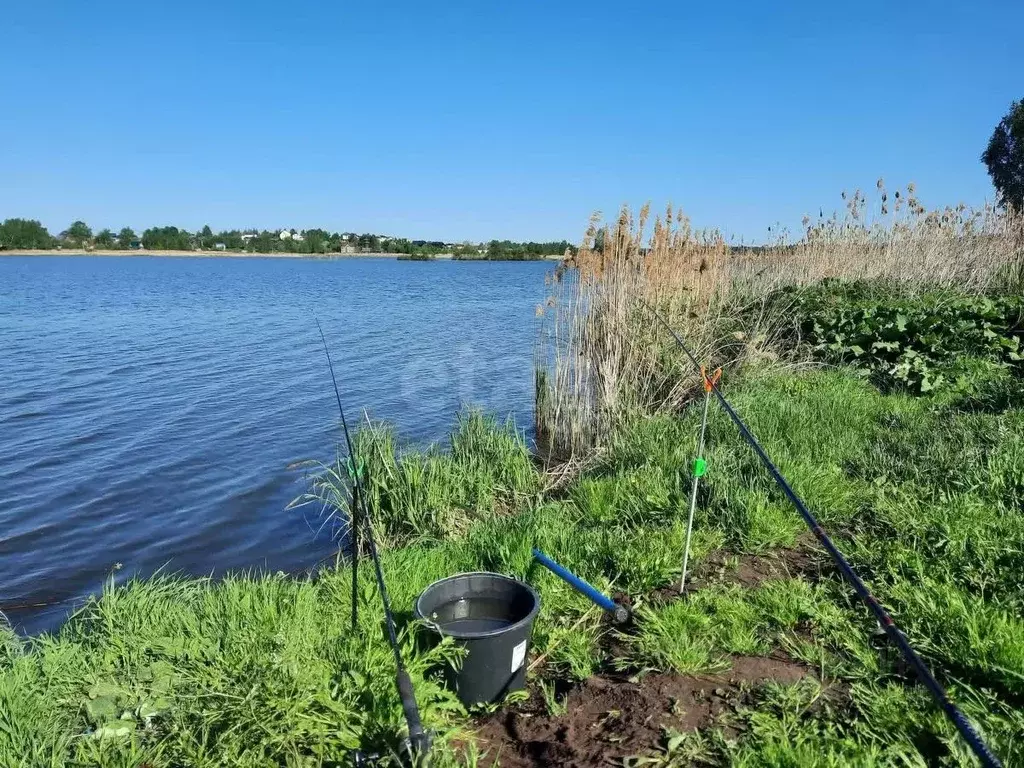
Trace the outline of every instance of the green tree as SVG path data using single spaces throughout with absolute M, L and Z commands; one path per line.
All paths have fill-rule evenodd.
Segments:
M 169 227 L 150 228 L 144 231 L 142 237 L 142 242 L 147 250 L 192 250 L 192 236 L 185 230 L 180 230 L 176 227 L 168 226 Z
M 281 241 L 279 237 L 279 233 L 263 230 L 258 233 L 256 237 L 252 238 L 247 241 L 246 250 L 250 252 L 261 253 L 272 253 L 281 250 Z
M 305 230 L 302 234 L 304 238 L 302 252 L 307 253 L 323 253 L 327 251 L 331 237 L 329 233 L 321 229 Z
M 394 253 L 407 254 L 411 254 L 413 250 L 410 240 L 403 238 L 393 238 L 388 243 L 388 251 Z
M 0 249 L 47 249 L 53 247 L 54 239 L 39 221 L 16 218 L 9 218 L 0 225 Z
M 454 257 L 459 258 L 479 258 L 479 251 L 484 247 L 478 244 L 466 241 L 456 245 L 451 249 Z
M 1018 211 L 1024 211 L 1024 100 L 1012 102 L 1008 112 L 996 127 L 981 158 L 986 165 L 994 186 L 1003 205 Z
M 364 233 L 358 237 L 357 244 L 361 250 L 371 252 L 378 251 L 380 247 L 379 238 L 375 235 L 368 233 Z
M 228 250 L 236 251 L 240 251 L 244 249 L 244 242 L 241 237 L 242 233 L 237 230 L 225 230 L 217 233 L 214 238 L 214 244 L 219 243 L 223 243 Z
M 96 234 L 94 239 L 94 243 L 97 247 L 104 248 L 111 248 L 114 243 L 114 235 L 110 229 L 105 228 Z
M 80 220 L 72 223 L 68 229 L 62 234 L 62 238 L 82 246 L 86 245 L 92 239 L 92 230 L 85 222 Z
M 488 259 L 501 260 L 535 260 L 547 256 L 562 256 L 567 249 L 572 250 L 569 241 L 527 242 L 515 242 L 507 240 L 493 240 L 488 243 L 486 251 Z
M 208 249 L 213 247 L 215 240 L 212 230 L 209 225 L 205 225 L 197 234 L 196 237 L 198 247 L 205 249 Z
M 117 237 L 118 243 L 118 247 L 122 249 L 127 249 L 131 247 L 132 243 L 138 239 L 136 233 L 129 227 L 125 227 L 120 230 Z

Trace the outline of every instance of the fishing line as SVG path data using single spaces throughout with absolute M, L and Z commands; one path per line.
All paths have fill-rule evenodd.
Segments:
M 985 768 L 1001 768 L 1001 763 L 958 707 L 952 702 L 945 690 L 928 668 L 924 661 L 911 646 L 905 636 L 822 528 L 800 497 L 795 492 L 746 425 L 731 406 L 716 384 L 712 381 L 711 389 L 724 409 L 780 488 L 794 505 L 818 540 L 830 555 L 842 574 L 850 583 L 859 597 L 866 603 L 891 641 L 898 647 L 906 662 L 911 666 Z M 664 317 L 645 300 L 639 300 L 668 331 L 697 370 L 702 367 L 692 352 Z
M 357 465 L 351 468 L 353 487 L 353 521 L 357 520 L 361 509 L 361 523 L 368 527 L 366 539 L 383 605 L 388 638 L 396 663 L 396 682 L 409 732 L 407 746 L 411 755 L 425 757 L 429 749 L 429 735 L 424 731 L 410 678 L 403 662 L 395 628 L 395 623 L 372 528 L 372 519 L 360 478 L 362 468 Z M 356 456 L 348 428 L 326 339 L 318 319 L 314 316 L 323 344 L 331 375 L 350 461 L 355 462 Z M 353 625 L 356 617 L 355 601 L 356 591 L 355 572 L 353 572 Z

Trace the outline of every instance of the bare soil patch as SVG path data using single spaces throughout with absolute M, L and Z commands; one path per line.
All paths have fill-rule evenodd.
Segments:
M 486 754 L 484 765 L 500 764 L 503 768 L 527 768 L 537 766 L 557 766 L 577 768 L 620 763 L 623 757 L 654 752 L 662 741 L 663 727 L 685 732 L 703 728 L 735 711 L 750 699 L 752 690 L 770 680 L 788 685 L 815 674 L 811 669 L 778 653 L 769 657 L 733 657 L 730 671 L 707 675 L 649 674 L 635 681 L 624 675 L 594 676 L 567 693 L 565 714 L 553 717 L 546 710 L 542 697 L 535 692 L 529 701 L 513 711 L 500 712 L 479 722 L 478 745 Z
M 813 549 L 813 536 L 808 535 L 799 537 L 796 547 L 776 549 L 766 554 L 738 554 L 725 550 L 718 550 L 711 553 L 698 565 L 686 586 L 686 594 L 719 584 L 736 584 L 745 588 L 754 588 L 767 581 L 801 576 L 815 582 L 829 567 L 823 555 Z M 655 602 L 664 603 L 679 597 L 678 584 L 657 590 L 650 596 Z

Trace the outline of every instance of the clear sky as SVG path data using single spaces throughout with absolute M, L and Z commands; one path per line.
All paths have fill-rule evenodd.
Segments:
M 662 3 L 490 2 L 197 1 L 9 0 L 0 11 L 0 217 L 35 217 L 57 232 L 79 217 L 95 228 L 173 224 L 185 227 L 319 227 L 436 239 L 578 239 L 592 210 L 613 214 L 622 203 L 682 204 L 699 226 L 713 225 L 746 240 L 762 240 L 773 222 L 797 224 L 802 213 L 840 207 L 843 188 L 871 187 L 880 175 L 892 186 L 914 180 L 925 204 L 978 203 L 994 195 L 978 155 L 1012 100 L 1024 98 L 1024 2 L 703 2 L 676 0 Z

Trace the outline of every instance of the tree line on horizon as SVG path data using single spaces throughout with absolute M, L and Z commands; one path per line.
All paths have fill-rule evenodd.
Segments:
M 112 229 L 102 229 L 95 233 L 84 221 L 76 221 L 55 237 L 37 220 L 10 218 L 0 223 L 0 250 L 51 250 L 63 248 L 113 250 L 133 250 L 224 251 L 257 253 L 340 254 L 383 252 L 427 256 L 445 253 L 464 258 L 499 259 L 531 259 L 549 255 L 561 255 L 575 249 L 568 241 L 528 242 L 493 240 L 485 243 L 432 241 L 390 237 L 368 233 L 330 232 L 319 228 L 304 230 L 227 230 L 215 232 L 208 225 L 195 232 L 173 226 L 151 227 L 138 234 L 128 226 L 115 233 Z

